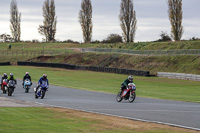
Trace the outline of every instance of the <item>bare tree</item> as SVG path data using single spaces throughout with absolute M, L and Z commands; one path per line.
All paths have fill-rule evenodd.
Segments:
M 43 10 L 43 15 L 44 19 L 43 21 L 43 25 L 39 25 L 38 32 L 42 35 L 44 35 L 46 39 L 45 38 L 46 42 L 55 41 L 56 26 L 57 22 L 57 17 L 54 15 L 56 14 L 55 11 L 55 5 L 54 0 L 48 1 L 50 0 L 46 0 L 44 1 Z
M 21 41 L 20 40 L 21 34 L 21 30 L 20 26 L 21 22 L 21 13 L 18 12 L 17 4 L 16 0 L 12 0 L 10 6 L 10 24 L 11 22 L 10 26 L 11 32 L 15 42 Z
M 4 33 L 6 34 L 0 34 L 0 43 L 1 41 L 4 42 L 9 42 L 13 40 L 13 37 L 12 39 L 11 35 Z
M 92 21 L 92 7 L 91 0 L 83 0 L 81 5 L 81 9 L 79 13 L 79 21 L 82 28 L 84 42 L 87 43 L 91 42 L 92 36 L 92 30 L 93 26 Z
M 134 40 L 137 26 L 136 28 L 137 21 L 136 18 L 136 13 L 133 7 L 133 0 L 121 0 L 121 8 L 119 18 L 121 22 L 121 24 L 120 25 L 123 32 L 123 35 L 125 42 L 134 42 Z
M 182 18 L 182 13 L 183 15 L 182 8 L 182 0 L 168 0 L 168 4 L 169 10 L 168 9 L 169 18 L 171 25 L 171 35 L 174 40 L 177 41 L 181 40 L 181 38 L 183 34 Z

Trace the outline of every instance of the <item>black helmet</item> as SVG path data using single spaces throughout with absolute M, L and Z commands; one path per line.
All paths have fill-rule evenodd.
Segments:
M 46 79 L 47 79 L 47 75 L 45 74 L 43 74 L 43 78 Z
M 4 73 L 3 77 L 4 75 L 4 77 L 8 75 L 5 73 Z
M 133 81 L 133 77 L 130 75 L 128 78 L 128 79 L 131 83 Z

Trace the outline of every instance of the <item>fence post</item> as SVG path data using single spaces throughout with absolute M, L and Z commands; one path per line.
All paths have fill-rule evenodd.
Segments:
M 43 57 L 44 55 L 44 46 L 43 48 Z
M 65 49 L 65 57 L 66 55 L 66 47 Z
M 24 52 L 24 48 L 22 48 L 22 57 L 24 55 L 23 52 Z

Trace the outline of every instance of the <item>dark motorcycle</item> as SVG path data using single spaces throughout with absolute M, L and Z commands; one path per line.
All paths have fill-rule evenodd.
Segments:
M 9 80 L 8 85 L 7 83 L 8 91 L 8 96 L 12 96 L 13 91 L 14 93 L 15 86 L 16 84 L 14 80 Z
M 36 91 L 36 88 L 34 88 L 35 94 L 35 98 L 38 99 L 36 98 L 41 97 L 41 99 L 43 99 L 48 88 L 48 85 L 47 84 L 44 84 L 40 85 L 40 86 Z
M 128 86 L 128 88 L 123 90 L 123 91 L 118 93 L 116 98 L 117 102 L 121 102 L 123 99 L 126 100 L 127 100 L 131 103 L 135 100 L 136 96 L 136 92 L 135 94 L 136 89 L 136 85 L 133 83 L 129 83 Z

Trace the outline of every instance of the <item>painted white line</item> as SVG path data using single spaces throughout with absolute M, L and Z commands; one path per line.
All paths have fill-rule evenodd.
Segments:
M 199 110 L 189 111 L 185 111 L 171 110 L 141 110 L 133 109 L 130 111 L 139 112 L 169 112 L 178 113 L 182 112 L 185 113 L 189 112 L 192 113 L 190 112 L 195 113 L 199 113 Z M 130 109 L 97 109 L 100 110 L 106 110 L 113 111 L 111 110 L 120 111 L 125 111 Z M 96 109 L 87 109 L 90 110 L 98 110 Z

